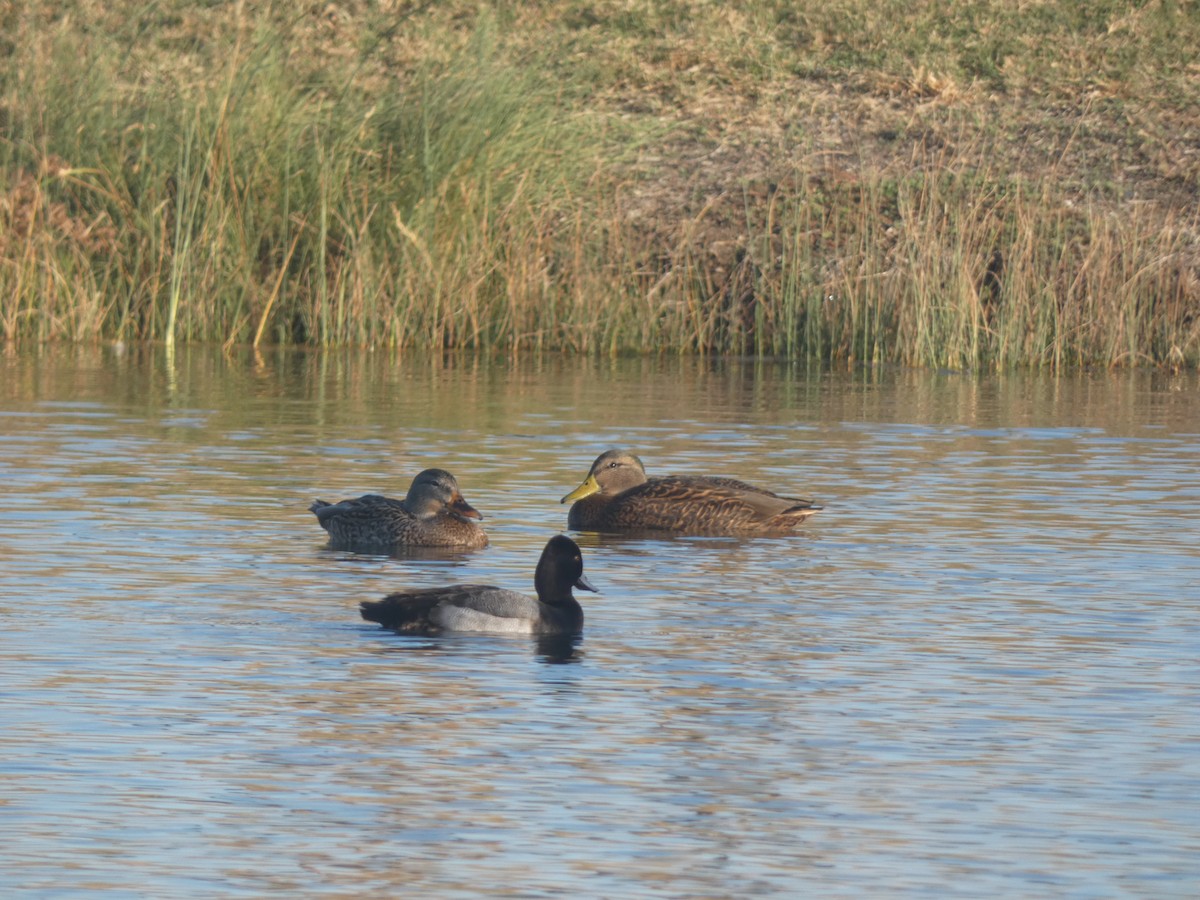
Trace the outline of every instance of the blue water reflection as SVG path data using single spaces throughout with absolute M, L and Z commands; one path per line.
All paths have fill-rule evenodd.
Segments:
M 0 891 L 25 896 L 369 895 L 804 896 L 1195 896 L 1200 882 L 1200 427 L 1198 379 L 1149 373 L 982 377 L 906 372 L 836 375 L 754 360 L 508 361 L 285 352 L 243 357 L 197 347 L 169 360 L 153 347 L 113 357 L 103 349 L 0 356 L 0 559 Z M 358 603 L 404 587 L 479 580 L 528 593 L 540 547 L 567 522 L 558 498 L 579 483 L 597 452 L 614 445 L 633 447 L 652 471 L 737 475 L 825 505 L 800 535 L 780 539 L 576 535 L 597 594 L 584 594 L 585 635 L 564 643 L 488 635 L 398 636 L 359 619 Z M 485 518 L 493 544 L 481 553 L 372 556 L 329 551 L 307 507 L 314 497 L 403 492 L 415 471 L 446 464 Z

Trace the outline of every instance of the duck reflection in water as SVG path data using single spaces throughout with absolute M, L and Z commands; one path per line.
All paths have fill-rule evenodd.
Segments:
M 423 653 L 446 654 L 455 657 L 465 654 L 477 659 L 480 649 L 472 642 L 487 636 L 462 632 L 453 632 L 437 635 L 410 635 L 411 639 L 402 643 L 390 643 L 379 648 L 382 653 Z M 582 647 L 583 635 L 535 635 L 531 644 L 536 661 L 549 665 L 574 665 L 582 662 L 586 654 Z M 563 687 L 574 687 L 572 682 L 562 682 Z M 497 649 L 494 640 L 490 649 Z
M 577 664 L 582 660 L 583 652 L 580 648 L 582 637 L 578 635 L 541 635 L 536 638 L 536 649 L 539 660 L 547 664 Z

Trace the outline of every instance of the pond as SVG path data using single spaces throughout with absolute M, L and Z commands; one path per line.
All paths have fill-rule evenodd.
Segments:
M 233 351 L 109 346 L 12 351 L 0 357 L 0 672 L 0 891 L 9 896 L 261 896 L 265 894 L 508 896 L 1190 897 L 1200 891 L 1200 385 L 1191 373 L 978 374 L 897 370 L 830 373 L 763 360 L 424 357 L 381 352 Z M 564 648 L 513 635 L 399 636 L 360 619 L 357 604 L 401 588 L 480 581 L 531 592 L 533 567 L 547 538 L 566 529 L 565 495 L 609 447 L 634 449 L 652 473 L 728 474 L 819 502 L 826 508 L 791 537 L 620 537 L 575 532 L 595 594 L 582 593 L 584 636 Z M 431 465 L 451 470 L 492 538 L 481 552 L 384 557 L 328 550 L 308 504 L 373 492 L 402 495 L 416 472 Z

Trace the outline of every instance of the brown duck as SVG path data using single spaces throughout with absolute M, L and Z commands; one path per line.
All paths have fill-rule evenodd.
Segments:
M 487 535 L 476 522 L 483 516 L 464 499 L 455 478 L 442 469 L 427 469 L 416 475 L 403 501 L 372 494 L 332 504 L 317 499 L 310 507 L 320 525 L 329 533 L 331 549 L 383 553 L 407 547 L 443 547 L 478 549 L 488 545 Z
M 563 498 L 561 502 L 573 502 L 568 514 L 568 526 L 574 529 L 594 531 L 628 531 L 653 530 L 705 534 L 765 534 L 791 532 L 822 508 L 811 501 L 786 497 L 732 478 L 697 476 L 669 476 L 648 478 L 641 460 L 629 451 L 611 450 L 596 458 L 584 483 Z

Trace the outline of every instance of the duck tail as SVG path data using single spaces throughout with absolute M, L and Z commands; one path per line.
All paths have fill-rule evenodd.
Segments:
M 377 623 L 386 628 L 398 631 L 419 631 L 428 629 L 430 625 L 429 617 L 432 610 L 440 600 L 435 591 L 413 595 L 394 594 L 377 601 L 364 601 L 360 603 L 360 612 L 363 619 Z

